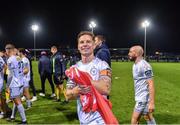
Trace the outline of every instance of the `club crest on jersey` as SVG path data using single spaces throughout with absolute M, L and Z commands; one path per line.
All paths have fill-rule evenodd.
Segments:
M 91 67 L 90 73 L 94 76 L 97 74 L 97 70 L 94 66 L 92 69 Z
M 145 70 L 145 75 L 148 77 L 152 76 L 152 71 L 151 70 L 147 70 L 146 72 Z

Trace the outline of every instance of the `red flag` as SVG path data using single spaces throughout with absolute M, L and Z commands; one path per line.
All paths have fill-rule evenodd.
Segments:
M 83 111 L 87 112 L 94 111 L 99 111 L 99 112 L 104 120 L 106 124 L 119 124 L 118 121 L 112 112 L 112 105 L 110 101 L 102 96 L 91 83 L 91 79 L 92 79 L 90 75 L 86 72 L 81 71 L 79 70 L 75 67 L 70 67 L 70 69 L 66 70 L 66 75 L 77 84 L 90 86 L 92 91 L 91 92 L 84 95 L 82 94 L 80 94 L 80 100 L 83 107 Z

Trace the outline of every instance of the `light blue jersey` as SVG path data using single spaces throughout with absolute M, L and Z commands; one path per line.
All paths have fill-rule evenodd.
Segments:
M 22 59 L 23 65 L 23 69 L 26 68 L 28 68 L 29 70 L 29 72 L 25 75 L 24 76 L 25 80 L 29 82 L 30 81 L 30 63 L 28 59 L 29 58 L 23 57 Z
M 24 78 L 23 69 L 23 63 L 20 57 L 14 55 L 8 58 L 10 59 L 7 60 L 7 64 L 9 72 L 9 77 L 12 77 L 8 79 L 12 79 L 10 81 L 10 83 L 9 87 L 19 87 L 23 86 L 23 76 Z
M 142 60 L 138 62 L 139 63 L 133 65 L 133 77 L 134 81 L 135 97 L 135 101 L 140 102 L 148 102 L 149 100 L 149 90 L 147 80 L 152 78 L 153 76 L 152 68 L 148 62 L 146 62 L 143 58 Z

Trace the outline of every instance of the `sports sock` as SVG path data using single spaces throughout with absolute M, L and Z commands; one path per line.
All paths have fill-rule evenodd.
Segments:
M 60 99 L 59 93 L 60 95 L 59 88 L 56 87 L 56 98 L 59 99 Z
M 30 100 L 26 100 L 27 107 L 31 107 L 31 101 Z
M 12 114 L 11 113 L 11 118 L 15 118 L 16 113 L 17 111 L 17 105 L 16 107 L 15 103 L 13 103 Z
M 66 89 L 64 87 L 63 93 L 66 101 L 68 101 L 68 99 L 66 95 Z
M 5 92 L 5 94 L 6 100 L 10 100 L 10 96 L 9 92 Z
M 156 125 L 156 122 L 154 118 L 150 119 L 152 120 L 147 120 L 147 124 L 150 125 Z
M 17 105 L 18 110 L 20 114 L 22 122 L 25 122 L 26 120 L 26 118 L 24 108 L 22 104 L 18 104 L 20 105 Z

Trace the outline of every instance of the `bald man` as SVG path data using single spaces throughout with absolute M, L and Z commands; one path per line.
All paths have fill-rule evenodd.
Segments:
M 152 112 L 153 112 L 155 107 L 154 102 L 155 92 L 154 85 L 152 68 L 149 63 L 144 60 L 143 57 L 143 49 L 141 46 L 137 45 L 130 48 L 128 56 L 131 61 L 134 61 L 133 70 L 133 74 L 135 93 L 135 100 L 136 102 L 132 116 L 131 123 L 132 124 L 138 124 L 141 116 L 143 115 L 145 120 L 147 121 L 147 124 L 156 124 L 155 120 L 153 117 Z

